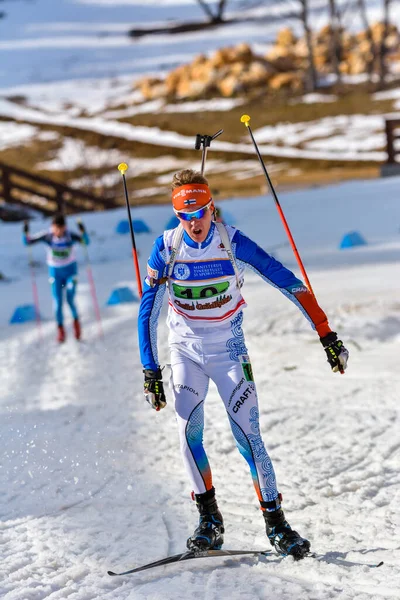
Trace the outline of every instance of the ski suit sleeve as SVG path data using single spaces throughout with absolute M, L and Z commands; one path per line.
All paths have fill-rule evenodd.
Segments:
M 32 236 L 29 234 L 23 234 L 23 241 L 24 245 L 28 246 L 40 242 L 44 242 L 48 244 L 50 243 L 50 237 L 48 233 L 47 232 L 43 232 Z
M 90 243 L 90 239 L 86 231 L 81 235 L 72 232 L 70 233 L 72 241 L 75 243 L 82 243 L 86 245 L 89 245 Z
M 312 328 L 317 331 L 318 335 L 322 337 L 326 336 L 331 331 L 325 314 L 318 304 L 314 296 L 303 283 L 292 272 L 271 256 L 253 241 L 248 238 L 238 230 L 234 235 L 232 241 L 232 247 L 235 251 L 236 259 L 255 272 L 263 279 L 278 289 L 295 304 L 296 304 L 311 324 Z
M 152 252 L 147 265 L 147 276 L 144 281 L 143 290 L 138 318 L 138 333 L 141 362 L 144 368 L 155 370 L 159 367 L 157 347 L 157 330 L 158 320 L 166 287 L 165 283 L 160 283 L 160 279 L 166 275 L 166 257 L 163 236 L 160 236 L 154 243 Z

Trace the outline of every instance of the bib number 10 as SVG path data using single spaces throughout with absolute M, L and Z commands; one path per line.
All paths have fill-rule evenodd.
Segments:
M 173 290 L 176 297 L 180 298 L 198 300 L 212 297 L 217 296 L 227 291 L 229 287 L 229 282 L 221 282 L 210 285 L 204 286 L 187 287 L 175 284 L 173 284 Z

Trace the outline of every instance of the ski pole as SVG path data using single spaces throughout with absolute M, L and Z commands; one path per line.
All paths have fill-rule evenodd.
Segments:
M 250 119 L 250 115 L 242 115 L 241 122 L 244 123 L 248 130 L 255 149 L 262 168 L 272 195 L 275 201 L 276 206 L 291 245 L 293 251 L 307 286 L 312 295 L 315 297 L 313 290 L 303 264 L 292 235 L 282 209 L 270 178 L 254 137 L 249 123 Z
M 30 246 L 28 246 L 29 265 L 31 274 L 32 290 L 33 295 L 35 312 L 36 324 L 38 329 L 40 341 L 42 338 L 41 320 L 39 306 L 39 299 L 37 286 L 35 274 L 34 263 L 32 254 L 32 250 Z
M 208 149 L 211 145 L 211 141 L 223 133 L 223 128 L 216 133 L 212 136 L 199 134 L 196 135 L 195 146 L 195 150 L 200 150 L 203 145 L 202 155 L 201 170 L 201 174 L 204 174 L 205 165 L 207 154 Z
M 125 174 L 129 166 L 125 163 L 118 164 L 118 169 L 122 175 L 126 204 L 128 215 L 128 219 L 130 230 L 132 245 L 132 253 L 137 284 L 139 297 L 140 299 L 142 296 L 142 287 L 136 246 L 132 221 L 127 188 Z
M 87 274 L 93 303 L 94 308 L 98 324 L 99 337 L 104 337 L 102 326 L 100 310 L 96 292 L 96 290 L 92 270 L 86 241 L 83 235 L 82 237 L 82 245 L 84 249 L 84 254 L 85 254 Z M 77 220 L 78 226 L 82 223 L 80 220 Z

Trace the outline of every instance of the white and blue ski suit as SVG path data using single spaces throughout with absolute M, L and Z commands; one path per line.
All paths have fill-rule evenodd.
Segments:
M 200 494 L 213 488 L 211 470 L 203 445 L 204 405 L 210 379 L 214 381 L 225 406 L 233 433 L 239 450 L 248 463 L 256 492 L 260 502 L 274 501 L 278 495 L 274 470 L 260 434 L 258 400 L 250 362 L 242 329 L 243 309 L 246 305 L 239 288 L 232 263 L 227 254 L 214 222 L 204 242 L 198 244 L 185 232 L 176 256 L 176 261 L 168 283 L 169 306 L 167 322 L 169 329 L 169 344 L 171 352 L 171 388 L 174 400 L 183 459 L 195 493 Z M 314 297 L 297 277 L 236 228 L 226 226 L 241 281 L 245 267 L 249 267 L 266 281 L 277 288 L 296 304 L 322 337 L 330 331 L 326 316 L 317 303 Z M 139 314 L 139 343 L 143 368 L 156 370 L 159 366 L 157 352 L 157 324 L 166 287 L 160 280 L 166 277 L 174 230 L 168 230 L 156 240 L 149 260 Z
M 81 235 L 66 230 L 62 237 L 57 237 L 50 231 L 37 234 L 33 236 L 27 235 L 23 236 L 24 245 L 31 245 L 40 242 L 47 244 L 47 261 L 49 277 L 49 282 L 51 286 L 56 320 L 58 325 L 63 325 L 63 289 L 66 288 L 66 299 L 71 311 L 73 319 L 78 319 L 78 313 L 75 301 L 75 296 L 77 284 L 77 277 L 78 271 L 74 245 L 76 243 L 82 243 L 89 244 L 89 239 L 86 231 Z

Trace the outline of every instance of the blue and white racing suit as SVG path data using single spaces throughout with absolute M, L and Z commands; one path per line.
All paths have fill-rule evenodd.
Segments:
M 75 297 L 77 282 L 77 274 L 78 272 L 74 244 L 79 242 L 89 244 L 89 239 L 85 231 L 81 236 L 67 230 L 61 238 L 55 236 L 51 231 L 38 234 L 34 236 L 24 235 L 23 240 L 26 245 L 34 244 L 39 242 L 43 242 L 47 244 L 47 261 L 49 277 L 49 282 L 51 286 L 54 305 L 55 317 L 58 325 L 63 325 L 63 289 L 66 288 L 66 299 L 71 311 L 73 319 L 78 319 L 78 313 L 75 302 Z
M 242 328 L 244 302 L 233 267 L 213 222 L 206 240 L 199 245 L 185 232 L 168 285 L 169 305 L 167 322 L 169 329 L 169 344 L 171 352 L 171 387 L 174 400 L 183 459 L 195 493 L 200 494 L 212 488 L 211 469 L 203 446 L 204 404 L 210 379 L 214 381 L 224 404 L 238 448 L 248 463 L 256 492 L 260 501 L 273 501 L 278 495 L 274 470 L 260 433 L 257 393 Z M 283 293 L 297 305 L 321 337 L 330 331 L 326 316 L 304 284 L 292 273 L 236 228 L 226 226 L 241 280 L 246 266 Z M 157 369 L 159 365 L 157 353 L 157 325 L 162 302 L 166 287 L 160 280 L 166 276 L 174 230 L 168 230 L 156 240 L 150 257 L 139 314 L 139 343 L 143 368 Z

